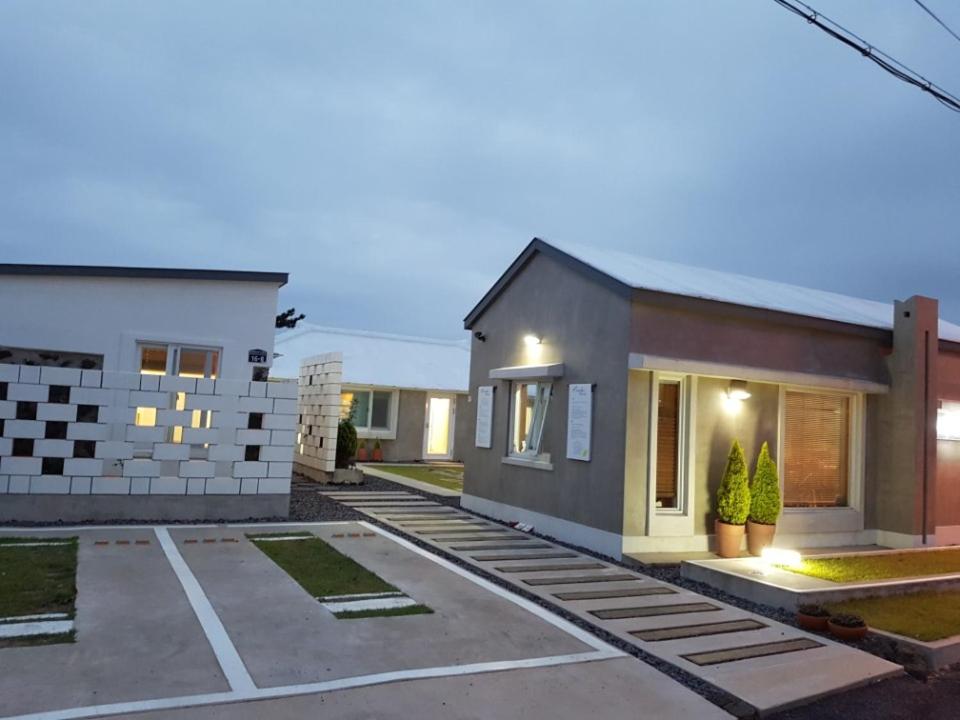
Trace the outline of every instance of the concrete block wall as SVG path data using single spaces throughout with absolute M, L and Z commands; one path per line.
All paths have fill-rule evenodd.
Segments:
M 198 379 L 79 369 L 0 364 L 0 494 L 143 495 L 266 495 L 289 494 L 297 416 L 297 383 Z M 156 426 L 136 426 L 136 408 L 156 408 Z M 190 428 L 194 409 L 209 412 L 210 427 Z M 174 427 L 182 428 L 182 442 L 174 442 Z M 186 410 L 175 410 L 180 392 Z
M 333 352 L 307 358 L 301 362 L 299 382 L 299 425 L 295 459 L 299 470 L 309 477 L 320 480 L 325 479 L 319 474 L 332 473 L 335 466 L 337 435 L 340 412 L 340 398 L 343 363 L 342 352 Z

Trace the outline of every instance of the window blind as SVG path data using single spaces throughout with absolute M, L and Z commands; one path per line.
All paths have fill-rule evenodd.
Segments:
M 784 506 L 789 507 L 830 507 L 847 505 L 849 457 L 850 399 L 846 396 L 787 391 L 785 395 L 784 456 Z
M 657 506 L 664 508 L 677 508 L 679 461 L 680 403 L 680 382 L 664 382 L 659 385 L 659 395 L 657 420 L 656 491 Z

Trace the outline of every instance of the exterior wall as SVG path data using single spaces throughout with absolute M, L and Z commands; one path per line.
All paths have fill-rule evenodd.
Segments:
M 960 544 L 960 441 L 950 440 L 937 440 L 937 490 L 935 507 L 938 544 Z M 938 356 L 938 398 L 945 401 L 960 402 L 960 351 L 941 349 Z
M 536 524 L 537 519 L 548 516 L 559 519 L 558 527 L 578 527 L 601 532 L 585 532 L 579 541 L 586 545 L 610 532 L 619 536 L 623 526 L 623 486 L 627 383 L 628 332 L 630 315 L 630 300 L 597 281 L 591 280 L 547 255 L 535 254 L 526 266 L 473 324 L 470 330 L 482 332 L 486 341 L 472 339 L 470 395 L 474 399 L 479 385 L 495 386 L 491 449 L 475 448 L 476 405 L 458 419 L 469 439 L 459 451 L 465 462 L 465 492 L 463 504 L 508 519 L 523 519 L 524 512 Z M 544 429 L 543 449 L 551 456 L 552 470 L 505 464 L 509 429 L 510 382 L 489 379 L 491 368 L 563 362 L 565 375 L 555 381 Z M 565 459 L 568 385 L 572 383 L 596 383 L 594 395 L 591 461 L 585 462 Z M 542 344 L 530 349 L 521 338 L 530 332 L 542 338 Z
M 472 415 L 475 422 L 475 408 L 468 393 L 461 393 L 456 396 L 454 440 L 454 447 L 453 460 L 459 462 L 463 461 L 465 449 L 473 446 L 475 439 L 475 426 L 468 421 Z
M 210 510 L 217 517 L 214 501 L 188 500 L 194 496 L 237 496 L 231 507 L 244 518 L 265 510 L 273 517 L 288 503 L 296 416 L 295 384 L 224 379 L 213 380 L 119 372 L 2 364 L 0 368 L 0 416 L 3 426 L 0 443 L 0 520 L 76 520 L 121 517 L 148 519 L 191 519 Z M 136 407 L 156 407 L 158 424 L 153 428 L 134 425 Z M 211 410 L 211 428 L 190 428 L 191 414 L 193 410 Z M 33 451 L 29 457 L 12 456 L 15 438 L 33 440 Z M 66 439 L 44 439 L 51 422 L 66 422 Z M 62 473 L 43 474 L 43 458 L 63 459 Z M 51 386 L 69 387 L 67 402 L 51 402 Z M 248 429 L 249 413 L 262 413 L 262 429 Z M 183 443 L 170 443 L 171 427 L 183 426 Z M 243 496 L 283 496 L 281 500 L 243 502 Z M 259 461 L 245 460 L 247 446 L 259 446 Z M 185 500 L 166 502 L 145 499 L 151 496 L 181 496 Z M 177 393 L 185 393 L 185 411 L 174 410 Z M 19 408 L 21 415 L 35 404 L 35 420 L 17 418 Z M 102 508 L 89 497 L 106 499 Z
M 137 341 L 183 343 L 222 348 L 221 377 L 228 379 L 251 380 L 251 366 L 246 359 L 248 351 L 255 348 L 266 350 L 269 364 L 272 358 L 278 290 L 275 284 L 258 282 L 89 277 L 21 276 L 10 275 L 0 280 L 0 305 L 4 313 L 0 345 L 102 355 L 104 371 L 137 372 Z
M 316 480 L 326 480 L 326 475 L 334 471 L 339 420 L 342 367 L 342 353 L 332 352 L 307 358 L 302 361 L 300 368 L 298 403 L 299 418 L 298 443 L 295 448 L 294 462 L 296 471 Z
M 398 404 L 396 435 L 395 439 L 381 441 L 385 461 L 394 462 L 408 462 L 422 459 L 423 453 L 423 431 L 425 407 L 427 392 L 418 390 L 407 390 L 401 389 L 398 394 Z M 372 450 L 373 442 L 368 440 L 368 450 Z

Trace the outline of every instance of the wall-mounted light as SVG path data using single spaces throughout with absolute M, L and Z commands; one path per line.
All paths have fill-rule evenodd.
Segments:
M 485 342 L 486 341 L 486 337 L 484 333 L 478 330 L 474 332 L 474 336 L 477 340 L 481 342 Z
M 524 343 L 529 347 L 540 345 L 542 341 L 541 337 L 531 334 L 526 334 L 523 339 Z
M 742 401 L 750 398 L 751 394 L 747 389 L 747 383 L 743 380 L 731 380 L 727 392 L 727 397 L 732 400 Z
M 945 404 L 940 400 L 937 416 L 937 422 L 936 426 L 937 434 L 937 438 L 941 440 L 947 440 L 960 441 L 960 404 L 956 403 L 949 403 Z

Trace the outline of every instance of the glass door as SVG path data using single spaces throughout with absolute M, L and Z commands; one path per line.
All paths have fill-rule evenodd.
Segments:
M 423 458 L 429 460 L 448 460 L 452 458 L 453 450 L 454 415 L 455 409 L 454 397 L 447 395 L 428 395 L 425 416 Z

